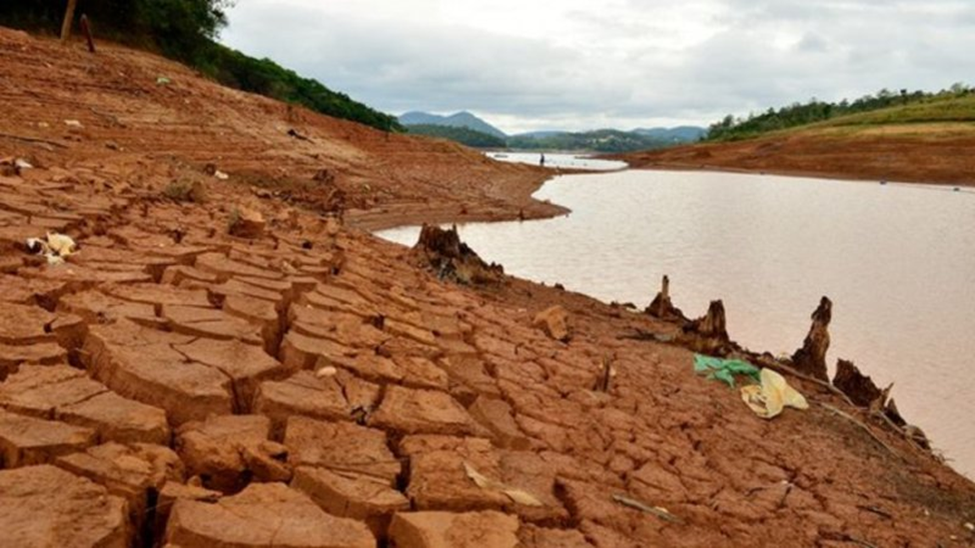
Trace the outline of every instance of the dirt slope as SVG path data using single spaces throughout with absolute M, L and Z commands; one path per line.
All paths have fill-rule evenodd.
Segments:
M 692 145 L 668 149 L 613 156 L 628 162 L 635 168 L 660 169 L 695 169 L 741 171 L 848 179 L 946 184 L 975 186 L 975 123 L 939 123 L 890 125 L 853 129 L 845 127 L 826 128 L 787 132 L 762 138 L 736 142 Z
M 502 214 L 512 207 L 499 181 L 531 181 L 537 170 L 495 165 L 454 147 L 381 134 L 306 113 L 292 125 L 281 105 L 214 87 L 171 64 L 147 55 L 104 47 L 104 59 L 0 29 L 0 80 L 5 114 L 0 142 L 0 514 L 3 546 L 180 546 L 425 547 L 870 546 L 965 546 L 973 543 L 975 486 L 900 435 L 816 383 L 789 378 L 813 405 L 765 422 L 745 407 L 737 391 L 692 374 L 692 352 L 667 341 L 680 327 L 574 294 L 513 279 L 471 288 L 449 280 L 464 270 L 420 268 L 423 257 L 321 215 L 313 200 L 323 189 L 300 184 L 325 165 L 351 200 L 373 208 L 365 219 L 377 225 L 418 213 L 401 205 L 415 199 L 435 214 L 455 215 L 459 195 L 471 211 Z M 24 241 L 50 231 L 71 234 L 81 246 L 60 265 L 30 253 Z M 554 304 L 566 309 L 571 337 L 556 339 L 534 325 L 535 315 Z M 231 175 L 227 180 L 203 174 L 208 162 Z M 311 142 L 286 136 L 293 126 Z M 173 82 L 156 86 L 159 73 Z
M 295 198 L 321 208 L 333 186 L 344 193 L 350 223 L 373 227 L 417 220 L 415 213 L 422 211 L 425 219 L 448 221 L 464 220 L 545 216 L 561 211 L 556 207 L 532 201 L 529 195 L 550 175 L 537 167 L 497 163 L 476 152 L 447 141 L 387 134 L 361 125 L 321 116 L 258 96 L 227 89 L 200 78 L 185 67 L 157 57 L 103 43 L 95 57 L 76 47 L 61 48 L 56 41 L 31 39 L 24 34 L 0 28 L 0 97 L 7 108 L 0 123 L 4 146 L 19 144 L 13 136 L 50 140 L 58 157 L 108 163 L 121 158 L 144 158 L 199 170 L 210 162 L 233 177 L 288 191 Z M 324 190 L 312 177 L 324 169 L 335 181 Z M 31 154 L 40 164 L 52 154 L 34 146 Z M 80 121 L 81 127 L 66 126 L 65 120 Z M 156 83 L 161 76 L 170 83 Z M 291 129 L 301 137 L 288 136 Z

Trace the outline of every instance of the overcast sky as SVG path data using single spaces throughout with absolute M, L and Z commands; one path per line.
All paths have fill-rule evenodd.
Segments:
M 570 0 L 236 0 L 221 40 L 251 56 L 265 56 L 383 111 L 399 114 L 413 109 L 444 114 L 467 109 L 509 133 L 543 129 L 583 130 L 610 127 L 624 129 L 683 124 L 705 125 L 729 113 L 740 115 L 815 97 L 827 100 L 858 97 L 884 88 L 937 90 L 956 82 L 975 83 L 975 0 Z

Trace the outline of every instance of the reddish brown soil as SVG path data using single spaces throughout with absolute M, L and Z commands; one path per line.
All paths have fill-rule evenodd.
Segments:
M 536 169 L 494 164 L 455 146 L 375 132 L 303 112 L 290 124 L 281 105 L 213 86 L 169 62 L 104 45 L 97 56 L 0 29 L 0 83 L 5 108 L 0 127 L 0 157 L 27 158 L 35 168 L 4 166 L 0 181 L 0 525 L 4 547 L 169 545 L 183 548 L 277 546 L 521 547 L 768 546 L 965 546 L 974 541 L 965 523 L 975 520 L 975 485 L 820 385 L 789 378 L 813 405 L 766 422 L 752 414 L 734 390 L 693 375 L 690 350 L 633 336 L 634 332 L 673 334 L 677 326 L 584 297 L 514 279 L 475 288 L 450 283 L 417 266 L 417 255 L 319 214 L 314 200 L 323 190 L 308 182 L 315 171 L 327 166 L 350 201 L 372 209 L 346 216 L 371 227 L 406 220 L 455 218 L 462 202 L 470 215 L 509 216 L 514 205 L 532 207 L 526 194 L 509 197 L 509 185 L 528 190 L 544 175 Z M 61 266 L 26 253 L 24 240 L 52 230 L 71 234 L 82 247 Z M 532 320 L 554 304 L 566 309 L 571 337 L 556 341 Z M 167 197 L 178 179 L 202 183 L 196 202 L 177 202 Z M 618 503 L 615 494 L 669 511 L 675 522 Z M 203 174 L 207 162 L 230 174 L 228 181 Z M 299 141 L 285 135 L 291 126 L 314 141 Z M 606 387 L 605 363 L 616 372 Z M 158 73 L 174 83 L 157 87 Z M 831 405 L 862 424 L 828 410 Z
M 632 167 L 648 169 L 680 169 L 737 171 L 876 181 L 892 181 L 975 186 L 975 132 L 971 124 L 901 126 L 863 130 L 826 129 L 737 142 L 693 145 L 661 150 L 618 155 L 612 157 L 628 162 Z

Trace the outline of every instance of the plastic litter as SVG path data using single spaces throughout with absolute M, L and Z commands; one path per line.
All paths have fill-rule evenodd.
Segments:
M 77 244 L 71 237 L 63 234 L 55 233 L 47 233 L 46 238 L 30 238 L 26 240 L 26 247 L 29 253 L 44 255 L 47 259 L 48 264 L 53 265 L 57 265 L 65 263 L 64 258 L 74 253 L 77 249 Z
M 170 79 L 164 76 L 158 76 L 156 80 L 156 84 L 159 85 L 167 85 L 171 83 Z
M 736 359 L 730 360 L 707 356 L 699 354 L 695 354 L 694 361 L 694 371 L 699 374 L 707 373 L 706 378 L 710 380 L 718 380 L 728 384 L 730 388 L 735 388 L 735 375 L 745 375 L 751 378 L 756 382 L 760 382 L 760 370 L 755 366 L 745 361 Z
M 27 161 L 18 157 L 14 162 L 14 166 L 19 169 L 32 169 L 34 166 Z
M 745 386 L 740 389 L 742 400 L 759 416 L 766 419 L 771 419 L 779 415 L 785 407 L 791 407 L 802 410 L 808 409 L 808 404 L 804 396 L 788 384 L 784 377 L 778 373 L 769 369 L 762 369 L 760 373 L 760 385 Z
M 80 128 L 84 126 L 82 124 L 80 121 L 72 119 L 67 119 L 69 120 L 64 120 L 65 125 L 72 127 Z

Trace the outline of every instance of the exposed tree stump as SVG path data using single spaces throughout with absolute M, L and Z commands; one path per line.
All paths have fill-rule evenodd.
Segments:
M 444 230 L 436 226 L 423 225 L 417 244 L 413 247 L 413 253 L 420 256 L 424 266 L 431 267 L 440 279 L 447 279 L 463 284 L 484 284 L 501 282 L 504 272 L 503 267 L 493 263 L 489 265 L 485 262 L 468 246 L 460 241 L 456 226 L 448 230 Z
M 868 407 L 882 396 L 882 392 L 875 384 L 870 377 L 862 374 L 853 362 L 841 359 L 837 362 L 837 370 L 832 383 L 848 396 L 855 405 L 862 407 Z
M 645 310 L 646 313 L 653 317 L 669 321 L 675 321 L 677 320 L 686 321 L 687 319 L 679 309 L 673 306 L 669 293 L 669 277 L 665 274 L 662 279 L 661 289 L 650 304 Z
M 726 328 L 726 315 L 722 300 L 711 301 L 707 314 L 704 317 L 688 322 L 682 327 L 682 331 L 678 336 L 678 342 L 697 352 L 718 356 L 726 356 L 737 349 L 737 345 L 730 340 Z
M 830 343 L 828 328 L 831 318 L 832 303 L 829 298 L 824 296 L 821 300 L 819 305 L 812 315 L 812 325 L 802 347 L 793 354 L 792 359 L 795 368 L 799 371 L 828 382 L 829 381 L 825 357 Z

